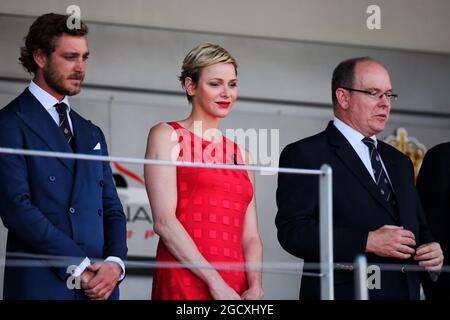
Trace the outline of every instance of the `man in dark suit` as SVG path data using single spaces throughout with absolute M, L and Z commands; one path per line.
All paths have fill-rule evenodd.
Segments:
M 438 145 L 430 149 L 426 154 L 420 170 L 417 182 L 417 186 L 419 194 L 432 234 L 441 245 L 445 257 L 444 262 L 445 266 L 449 264 L 450 250 L 450 156 L 450 142 L 446 142 Z M 426 276 L 423 280 L 423 286 L 426 299 L 450 299 L 450 275 L 447 273 L 442 273 L 436 282 L 430 281 Z
M 392 91 L 389 74 L 383 66 L 370 58 L 357 58 L 341 62 L 334 71 L 332 82 L 332 95 L 335 117 L 323 132 L 291 144 L 285 147 L 280 157 L 280 167 L 317 169 L 326 162 L 333 168 L 333 221 L 334 261 L 342 268 L 335 271 L 335 299 L 354 299 L 354 284 L 351 264 L 358 254 L 366 254 L 370 265 L 377 265 L 381 268 L 380 283 L 373 283 L 369 295 L 371 299 L 419 299 L 419 275 L 403 266 L 417 262 L 428 270 L 440 270 L 443 258 L 439 244 L 434 242 L 427 228 L 419 200 L 414 185 L 413 166 L 409 159 L 394 148 L 376 139 L 376 135 L 382 132 L 388 119 L 392 99 L 396 98 Z M 318 177 L 310 176 L 280 174 L 278 179 L 276 224 L 280 243 L 286 251 L 309 262 L 319 262 Z M 302 277 L 300 299 L 320 299 L 320 278 Z M 383 268 L 383 264 L 393 264 L 395 270 L 389 271 Z
M 125 275 L 124 261 L 126 257 L 126 219 L 112 179 L 111 170 L 108 163 L 57 158 L 49 158 L 0 154 L 0 212 L 2 220 L 8 231 L 7 250 L 4 285 L 4 299 L 118 299 L 119 295 L 117 284 Z M 107 148 L 104 135 L 99 128 L 72 110 L 67 97 L 79 93 L 89 53 L 87 37 L 87 27 L 80 20 L 80 28 L 68 29 L 67 16 L 55 14 L 46 14 L 37 18 L 30 28 L 21 52 L 20 60 L 25 69 L 35 75 L 29 86 L 15 99 L 0 111 L 0 147 L 98 155 L 107 155 Z

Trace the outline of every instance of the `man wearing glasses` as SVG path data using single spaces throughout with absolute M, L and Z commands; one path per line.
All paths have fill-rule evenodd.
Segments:
M 370 58 L 363 57 L 343 61 L 334 69 L 332 81 L 332 97 L 335 117 L 323 132 L 291 144 L 285 147 L 280 157 L 280 167 L 317 169 L 324 163 L 331 165 L 333 172 L 333 231 L 335 271 L 335 299 L 354 299 L 353 262 L 357 255 L 366 254 L 369 265 L 376 265 L 381 269 L 380 275 L 369 287 L 369 299 L 420 299 L 420 275 L 417 270 L 428 270 L 434 278 L 443 265 L 443 255 L 440 245 L 434 241 L 425 221 L 424 215 L 414 185 L 413 166 L 409 159 L 399 151 L 385 143 L 376 139 L 376 135 L 383 131 L 388 120 L 392 101 L 398 98 L 393 92 L 389 74 L 384 66 Z M 318 179 L 313 176 L 280 174 L 278 179 L 277 200 L 278 211 L 276 219 L 279 240 L 284 249 L 307 262 L 319 262 Z M 320 299 L 320 277 L 302 277 L 300 299 Z

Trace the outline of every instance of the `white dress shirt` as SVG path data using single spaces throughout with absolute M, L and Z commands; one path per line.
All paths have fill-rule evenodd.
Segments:
M 40 87 L 31 80 L 28 89 L 46 110 L 50 115 L 59 127 L 59 116 L 57 111 L 54 105 L 58 103 L 64 102 L 68 107 L 66 111 L 67 113 L 67 118 L 73 135 L 73 129 L 72 122 L 70 118 L 69 113 L 71 110 L 67 95 L 60 102 L 56 98 Z
M 68 107 L 66 111 L 67 113 L 67 117 L 72 134 L 74 134 L 72 123 L 69 113 L 71 110 L 67 95 L 60 102 L 53 96 L 32 81 L 31 80 L 28 88 L 31 93 L 40 103 L 49 114 L 59 127 L 59 116 L 57 111 L 54 105 L 58 103 L 64 102 Z M 72 272 L 72 276 L 77 277 L 81 275 L 84 271 L 91 263 L 90 259 L 87 256 Z M 123 279 L 125 275 L 125 266 L 122 260 L 118 257 L 110 256 L 105 259 L 105 263 L 107 261 L 115 262 L 120 265 L 122 272 L 119 281 Z
M 334 116 L 333 122 L 334 126 L 343 134 L 346 139 L 351 145 L 361 160 L 371 176 L 375 183 L 376 182 L 370 158 L 370 152 L 368 146 L 361 140 L 366 137 L 358 131 L 349 126 L 342 121 L 335 117 Z M 390 181 L 389 175 L 383 162 L 380 155 L 381 162 L 384 170 Z M 376 135 L 372 135 L 374 136 L 368 137 L 375 141 L 375 146 L 377 146 L 377 142 Z M 393 188 L 392 183 L 390 183 L 392 188 Z

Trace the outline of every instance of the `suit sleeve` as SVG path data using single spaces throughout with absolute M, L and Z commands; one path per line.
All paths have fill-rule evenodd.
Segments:
M 105 257 L 112 256 L 118 257 L 124 261 L 126 260 L 127 253 L 126 238 L 126 219 L 121 202 L 118 196 L 116 188 L 113 181 L 112 173 L 109 162 L 103 162 L 103 177 L 104 181 L 103 194 L 104 228 L 105 236 Z M 108 154 L 107 147 L 104 135 L 98 127 L 101 137 L 102 152 L 106 157 Z
M 79 265 L 86 256 L 85 252 L 67 235 L 54 226 L 33 202 L 33 198 L 30 192 L 29 181 L 31 174 L 28 170 L 27 157 L 20 155 L 10 155 L 0 154 L 0 211 L 2 220 L 10 235 L 20 240 L 30 251 L 40 255 L 46 255 L 56 257 L 57 259 L 45 261 L 51 266 L 61 279 L 66 279 L 68 275 L 66 271 L 69 265 Z M 23 133 L 15 118 L 4 113 L 0 114 L 0 147 L 27 149 Z M 64 256 L 65 260 L 58 260 Z
M 280 174 L 278 178 L 278 187 L 276 195 L 278 210 L 276 218 L 276 224 L 278 231 L 278 238 L 281 245 L 285 250 L 295 256 L 314 262 L 320 261 L 319 207 L 319 181 L 318 176 L 306 175 Z M 357 254 L 364 253 L 367 240 L 367 232 L 352 226 L 338 225 L 334 219 L 333 234 L 334 261 L 339 262 L 352 262 Z M 293 145 L 289 145 L 281 152 L 279 167 L 314 169 L 320 168 L 321 162 L 312 159 L 314 152 L 302 152 L 301 148 L 294 149 Z M 336 188 L 336 181 L 333 181 L 333 188 Z M 337 207 L 333 206 L 334 214 Z
M 282 247 L 288 252 L 295 256 L 312 261 L 317 261 L 318 257 L 316 252 L 319 248 L 319 234 L 318 230 L 317 197 L 318 185 L 314 176 L 308 176 L 280 173 L 278 177 L 278 187 L 276 193 L 276 199 L 278 210 L 275 221 L 278 232 L 278 239 Z M 296 155 L 291 145 L 288 145 L 282 152 L 280 156 L 279 168 L 307 168 L 300 163 L 293 160 Z

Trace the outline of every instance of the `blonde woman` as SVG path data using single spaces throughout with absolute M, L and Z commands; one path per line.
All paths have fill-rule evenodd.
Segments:
M 158 262 L 181 263 L 177 268 L 156 268 L 153 281 L 152 299 L 262 299 L 263 295 L 261 276 L 262 246 L 258 230 L 254 191 L 254 178 L 250 172 L 239 170 L 226 170 L 206 168 L 194 168 L 167 166 L 145 166 L 146 185 L 154 220 L 154 230 L 160 237 L 156 258 Z M 204 43 L 192 49 L 184 59 L 181 74 L 179 78 L 192 108 L 190 115 L 184 120 L 158 124 L 149 131 L 146 158 L 156 159 L 244 165 L 249 157 L 245 151 L 221 134 L 218 128 L 221 119 L 227 116 L 237 97 L 237 62 L 224 48 L 214 44 Z M 193 268 L 184 268 L 181 264 L 201 266 Z M 244 268 L 250 264 L 252 268 Z

